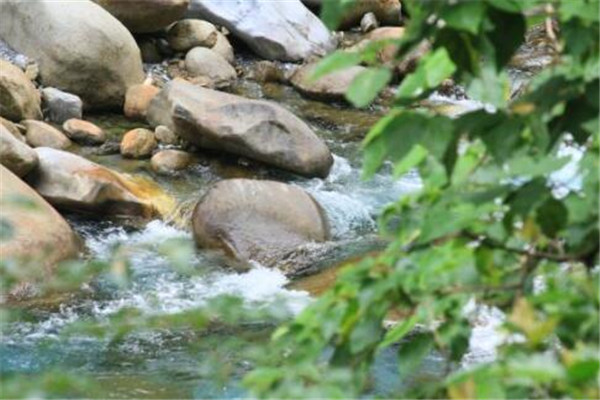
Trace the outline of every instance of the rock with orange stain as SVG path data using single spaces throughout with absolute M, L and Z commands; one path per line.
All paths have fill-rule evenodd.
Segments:
M 141 120 L 145 120 L 148 107 L 151 101 L 160 90 L 160 89 L 155 86 L 146 84 L 140 84 L 138 85 L 134 85 L 128 88 L 125 98 L 124 110 L 124 114 L 127 118 Z
M 9 287 L 7 293 L 11 294 L 16 287 L 24 281 L 28 282 L 34 279 L 44 279 L 51 273 L 57 263 L 63 260 L 77 257 L 80 243 L 76 235 L 61 215 L 46 201 L 29 186 L 6 168 L 0 165 L 0 201 L 2 205 L 0 209 L 0 218 L 8 227 L 9 237 L 5 240 L 0 241 L 0 260 L 9 264 L 14 262 L 18 268 L 19 277 L 15 277 L 15 287 Z
M 95 145 L 100 145 L 107 141 L 106 133 L 101 128 L 90 122 L 75 118 L 71 118 L 64 122 L 62 127 L 68 137 L 74 141 L 84 144 Z
M 123 138 L 120 145 L 120 151 L 123 156 L 129 158 L 146 158 L 150 157 L 157 146 L 157 142 L 154 134 L 155 133 L 147 129 L 141 128 L 136 128 L 126 133 Z
M 151 181 L 118 173 L 74 154 L 49 148 L 37 148 L 39 167 L 27 177 L 34 189 L 38 191 L 45 199 L 58 208 L 71 211 L 123 217 L 137 217 L 148 218 L 168 214 L 174 207 L 174 201 L 157 185 Z

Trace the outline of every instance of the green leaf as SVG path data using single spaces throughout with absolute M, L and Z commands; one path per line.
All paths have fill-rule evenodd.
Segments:
M 406 99 L 421 95 L 429 90 L 434 89 L 455 72 L 456 67 L 450 58 L 445 48 L 440 48 L 423 57 L 419 63 L 415 71 L 407 76 L 402 82 L 398 90 L 397 97 Z
M 363 107 L 369 105 L 386 86 L 392 78 L 392 74 L 390 70 L 386 68 L 369 68 L 356 76 L 347 91 L 346 96 L 347 100 L 357 107 Z
M 542 229 L 543 233 L 552 238 L 556 237 L 557 233 L 558 233 L 565 228 L 568 220 L 568 211 L 563 202 L 550 197 L 537 209 L 537 222 Z
M 328 28 L 332 30 L 337 29 L 346 11 L 350 9 L 354 4 L 357 0 L 337 0 L 333 1 L 323 1 L 321 11 L 321 18 L 324 23 Z
M 418 316 L 416 313 L 411 316 L 401 321 L 388 331 L 379 345 L 379 348 L 384 348 L 389 346 L 401 340 L 408 333 L 413 329 L 418 320 Z
M 460 30 L 463 30 L 477 35 L 480 27 L 485 15 L 486 5 L 483 1 L 463 1 L 448 6 L 446 10 L 443 11 L 442 17 L 449 27 Z
M 359 53 L 340 50 L 338 50 L 319 61 L 313 70 L 309 80 L 315 81 L 322 77 L 338 70 L 357 65 L 361 62 L 361 57 Z
M 420 333 L 410 340 L 405 342 L 399 347 L 398 354 L 398 366 L 400 374 L 404 376 L 418 369 L 423 360 L 429 353 L 432 349 L 434 344 L 433 337 L 430 333 Z

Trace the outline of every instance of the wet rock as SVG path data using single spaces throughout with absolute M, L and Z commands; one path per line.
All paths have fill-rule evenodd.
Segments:
M 61 126 L 69 138 L 78 143 L 89 145 L 100 145 L 107 141 L 107 135 L 101 128 L 90 122 L 79 119 L 73 118 L 63 122 L 65 123 Z
M 231 64 L 235 63 L 234 62 L 234 50 L 226 36 L 220 32 L 217 32 L 217 39 L 215 45 L 211 47 L 211 50 L 219 54 L 220 55 Z
M 155 86 L 146 84 L 132 85 L 127 91 L 125 98 L 124 110 L 124 114 L 127 118 L 139 120 L 145 120 L 148 106 L 149 106 L 150 102 L 160 90 L 160 89 Z
M 179 143 L 179 139 L 177 135 L 173 131 L 167 127 L 162 125 L 156 127 L 154 132 L 156 140 L 160 143 L 167 145 L 175 145 Z
M 167 198 L 163 191 L 151 182 L 123 175 L 71 153 L 48 148 L 36 148 L 40 164 L 33 172 L 28 175 L 28 181 L 36 191 L 57 208 L 73 211 L 92 213 L 96 215 L 131 216 L 148 218 L 163 214 L 166 209 L 162 207 L 171 200 Z
M 23 177 L 37 165 L 38 160 L 36 152 L 26 144 L 19 140 L 2 125 L 0 125 L 0 163 L 10 170 L 19 177 Z
M 204 248 L 221 249 L 229 256 L 242 261 L 254 260 L 266 266 L 274 266 L 279 259 L 300 246 L 312 242 L 323 242 L 329 238 L 329 226 L 323 210 L 317 202 L 307 193 L 298 187 L 278 182 L 243 179 L 231 179 L 221 181 L 214 185 L 198 203 L 192 215 L 192 223 L 194 238 L 199 247 Z
M 192 158 L 190 154 L 184 151 L 169 149 L 162 150 L 153 155 L 151 159 L 151 165 L 154 171 L 161 173 L 170 173 L 187 168 L 191 162 Z
M 8 62 L 0 60 L 0 116 L 1 116 L 13 121 L 20 121 L 24 119 L 41 119 L 42 115 L 40 105 L 41 100 L 38 92 L 35 87 L 22 70 Z M 3 18 L 0 16 L 0 24 L 2 23 Z M 0 15 L 2 9 L 0 5 Z
M 202 47 L 195 47 L 186 54 L 185 61 L 185 67 L 191 77 L 203 76 L 210 79 L 213 87 L 221 87 L 229 85 L 237 76 L 235 69 L 219 54 L 209 49 Z
M 14 49 L 34 59 L 39 63 L 41 80 L 43 85 L 57 88 L 77 95 L 83 100 L 85 108 L 102 108 L 122 106 L 127 87 L 137 83 L 141 83 L 144 77 L 139 49 L 128 30 L 106 11 L 96 4 L 88 0 L 72 2 L 59 2 L 48 0 L 24 2 L 16 0 L 8 0 L 0 3 L 0 36 Z
M 123 156 L 129 158 L 147 158 L 151 156 L 153 151 L 158 146 L 153 132 L 147 129 L 142 128 L 138 128 L 127 132 L 122 139 L 120 146 L 120 151 Z
M 254 64 L 250 73 L 250 78 L 262 83 L 273 82 L 286 82 L 285 74 L 273 61 L 262 60 Z
M 312 80 L 312 74 L 317 64 L 313 63 L 300 67 L 292 76 L 290 82 L 299 92 L 308 97 L 323 100 L 341 100 L 345 99 L 345 94 L 356 76 L 367 69 L 361 66 L 354 66 L 336 71 L 320 78 L 315 81 Z
M 18 125 L 4 118 L 0 117 L 0 125 L 2 126 L 18 140 L 24 143 L 26 142 L 25 137 L 21 132 L 21 131 L 18 126 Z M 26 130 L 21 124 L 21 129 Z
M 156 39 L 152 38 L 142 39 L 138 41 L 138 45 L 140 49 L 142 60 L 145 63 L 158 63 L 162 62 L 163 58 Z
M 52 126 L 42 121 L 29 120 L 25 120 L 21 122 L 26 128 L 26 142 L 32 147 L 48 147 L 56 149 L 65 149 L 71 146 L 72 144 L 68 137 L 60 131 Z
M 47 278 L 58 262 L 68 259 L 77 257 L 79 250 L 79 242 L 77 237 L 63 217 L 29 186 L 3 166 L 0 166 L 0 201 L 2 205 L 0 209 L 0 220 L 5 221 L 10 227 L 11 236 L 7 239 L 0 241 L 0 259 L 4 262 L 11 260 L 18 262 L 19 269 L 27 268 L 27 272 L 20 270 L 23 274 L 40 279 Z M 12 292 L 15 287 L 8 287 L 8 293 Z M 20 202 L 15 201 L 16 197 L 23 200 Z
M 198 87 L 181 80 L 174 80 L 153 99 L 148 110 L 148 120 L 153 126 L 164 125 L 175 132 L 180 137 L 202 148 L 225 151 L 252 159 L 303 175 L 323 177 L 327 176 L 333 162 L 332 155 L 323 141 L 300 119 L 282 107 L 272 102 L 248 99 L 238 96 Z
M 365 13 L 360 22 L 361 32 L 365 33 L 369 32 L 379 27 L 379 22 L 377 18 L 373 12 L 372 12 Z
M 42 89 L 43 109 L 44 114 L 50 121 L 58 124 L 62 124 L 67 120 L 73 118 L 81 119 L 82 117 L 83 102 L 79 97 L 70 93 L 67 93 L 55 88 L 50 87 Z
M 252 0 L 217 1 L 209 0 L 191 0 L 188 16 L 203 19 L 225 27 L 242 40 L 259 55 L 265 58 L 286 61 L 298 61 L 315 54 L 322 55 L 332 50 L 335 46 L 335 41 L 323 23 L 298 0 L 290 0 L 283 2 Z
M 94 0 L 121 22 L 128 29 L 134 33 L 149 33 L 158 31 L 166 27 L 172 23 L 182 18 L 189 4 L 189 0 L 146 0 L 142 1 L 120 0 Z
M 216 27 L 211 23 L 206 21 L 195 19 L 185 19 L 179 21 L 169 29 L 167 39 L 172 49 L 179 52 L 186 52 L 195 47 L 205 47 L 212 48 L 217 42 L 217 38 L 219 33 Z

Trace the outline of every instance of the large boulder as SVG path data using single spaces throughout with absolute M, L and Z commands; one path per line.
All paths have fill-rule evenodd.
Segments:
M 312 64 L 308 64 L 297 69 L 292 76 L 290 82 L 295 88 L 305 96 L 322 100 L 343 100 L 348 89 L 356 77 L 367 68 L 360 66 L 354 66 L 335 71 L 316 80 L 312 80 L 312 75 L 316 66 L 316 62 Z
M 149 33 L 161 30 L 182 17 L 187 9 L 189 4 L 189 0 L 104 0 L 94 0 L 121 22 L 132 32 L 137 33 Z
M 326 216 L 318 203 L 307 193 L 299 187 L 273 181 L 262 181 L 246 179 L 227 179 L 219 182 L 211 188 L 195 207 L 192 217 L 193 235 L 198 247 L 220 249 L 233 258 L 244 261 L 253 260 L 267 266 L 273 266 L 282 258 L 300 246 L 312 242 L 323 242 L 329 238 L 329 228 Z
M 190 8 L 188 12 L 189 16 L 206 20 L 225 27 L 242 40 L 258 54 L 264 58 L 288 61 L 298 61 L 315 54 L 320 55 L 327 53 L 335 47 L 335 41 L 330 33 L 320 20 L 298 0 L 288 0 L 284 2 L 253 0 L 231 0 L 227 1 L 211 0 L 191 0 Z
M 0 241 L 0 259 L 4 262 L 11 260 L 19 262 L 22 268 L 36 268 L 28 274 L 33 277 L 43 278 L 57 262 L 77 256 L 79 251 L 79 240 L 62 216 L 30 187 L 5 167 L 0 165 L 0 201 L 2 205 L 0 209 L 0 221 L 10 226 L 9 231 L 10 236 Z
M 49 148 L 37 148 L 39 163 L 38 168 L 28 175 L 28 182 L 48 201 L 57 208 L 71 211 L 91 213 L 97 215 L 107 215 L 123 217 L 143 217 L 148 218 L 169 212 L 173 200 L 152 182 L 123 175 L 71 153 Z
M 41 100 L 40 95 L 32 83 L 21 69 L 6 61 L 0 60 L 0 116 L 16 122 L 25 119 L 41 119 L 42 115 L 40 106 Z M 0 25 L 3 20 L 1 13 L 2 7 L 0 2 Z
M 12 133 L 2 125 L 0 125 L 0 163 L 10 170 L 19 177 L 23 177 L 37 165 L 38 160 L 36 152 L 26 144 L 16 138 Z
M 39 62 L 41 83 L 45 86 L 51 86 L 79 96 L 83 100 L 85 108 L 98 108 L 117 107 L 122 105 L 127 87 L 143 81 L 144 77 L 140 52 L 133 37 L 121 23 L 98 5 L 88 0 L 70 1 L 59 1 L 43 0 L 31 1 L 5 0 L 0 3 L 0 37 L 16 50 Z
M 153 126 L 164 125 L 175 132 L 180 137 L 202 148 L 226 151 L 307 176 L 327 177 L 333 161 L 332 156 L 326 144 L 300 119 L 282 107 L 272 102 L 248 99 L 235 95 L 199 87 L 181 80 L 174 80 L 162 90 L 152 101 L 148 110 L 148 120 Z

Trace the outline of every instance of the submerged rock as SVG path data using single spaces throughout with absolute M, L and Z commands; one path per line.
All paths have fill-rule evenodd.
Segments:
M 33 147 L 49 147 L 57 149 L 65 149 L 71 146 L 73 144 L 66 135 L 52 126 L 42 121 L 26 120 L 21 122 L 26 128 L 26 140 L 29 145 Z
M 333 157 L 324 142 L 300 119 L 282 107 L 272 102 L 249 99 L 213 90 L 202 88 L 180 80 L 174 80 L 155 97 L 148 110 L 148 120 L 153 126 L 164 125 L 189 142 L 203 148 L 225 151 L 252 159 L 303 175 L 323 177 L 327 176 L 333 163 Z
M 361 66 L 354 66 L 335 71 L 320 78 L 315 81 L 312 80 L 312 74 L 317 64 L 313 63 L 300 67 L 292 76 L 290 82 L 298 91 L 307 97 L 323 100 L 344 100 L 346 92 L 358 74 L 366 70 L 366 68 Z
M 76 2 L 43 0 L 25 2 L 14 0 L 0 1 L 0 36 L 14 49 L 36 60 L 40 67 L 40 79 L 44 86 L 51 86 L 79 96 L 87 108 L 101 108 L 122 106 L 126 90 L 131 85 L 142 82 L 144 77 L 140 52 L 132 36 L 122 24 L 98 5 L 88 0 L 80 0 Z
M 50 121 L 58 124 L 62 124 L 69 119 L 74 118 L 82 119 L 83 102 L 79 97 L 73 94 L 65 92 L 55 88 L 50 87 L 42 89 L 43 108 L 44 114 Z
M 33 270 L 18 272 L 40 279 L 46 278 L 56 264 L 63 260 L 77 257 L 79 250 L 79 242 L 77 237 L 63 217 L 38 194 L 4 166 L 0 166 L 0 201 L 2 205 L 0 209 L 0 219 L 9 226 L 8 230 L 10 236 L 0 241 L 0 258 L 3 262 L 16 261 L 19 268 L 33 268 Z M 8 293 L 12 292 L 14 288 L 8 287 Z
M 167 214 L 173 207 L 173 200 L 151 181 L 133 178 L 116 172 L 71 153 L 49 148 L 37 148 L 39 163 L 38 169 L 29 174 L 28 179 L 34 189 L 48 201 L 57 208 L 80 212 L 123 217 L 139 217 L 148 218 Z
M 219 54 L 209 49 L 202 47 L 195 47 L 186 54 L 185 61 L 185 67 L 190 76 L 194 77 L 201 76 L 209 78 L 213 87 L 221 87 L 229 85 L 237 76 L 235 69 Z
M 149 158 L 154 150 L 158 146 L 153 132 L 147 129 L 141 128 L 137 128 L 127 132 L 122 139 L 120 146 L 120 151 L 123 156 L 129 158 Z
M 37 165 L 38 162 L 37 153 L 26 144 L 19 140 L 7 129 L 2 125 L 0 125 L 0 163 L 10 170 L 19 177 L 23 177 Z
M 191 162 L 192 158 L 191 154 L 180 150 L 166 149 L 168 150 L 162 150 L 153 155 L 151 159 L 151 165 L 154 171 L 160 173 L 170 173 L 187 168 Z
M 219 182 L 211 188 L 194 209 L 192 220 L 194 238 L 199 247 L 223 250 L 227 255 L 241 261 L 256 261 L 266 266 L 273 266 L 284 256 L 300 246 L 312 242 L 323 242 L 329 238 L 329 226 L 323 210 L 313 198 L 301 188 L 279 182 L 244 179 L 230 179 Z
M 73 118 L 64 122 L 62 128 L 70 139 L 83 144 L 96 145 L 101 145 L 106 142 L 107 138 L 106 133 L 101 128 L 90 122 L 79 119 Z
M 166 27 L 172 23 L 182 18 L 189 5 L 189 0 L 146 0 L 142 1 L 122 0 L 94 0 L 122 23 L 129 30 L 134 33 L 149 33 L 158 31 Z
M 253 0 L 234 0 L 228 1 L 206 0 L 191 0 L 188 16 L 204 19 L 216 24 L 225 26 L 234 35 L 241 39 L 259 55 L 265 58 L 286 61 L 300 61 L 314 54 L 322 55 L 332 50 L 335 46 L 335 42 L 331 34 L 319 19 L 298 0 L 288 0 L 284 2 L 280 2 Z
M 40 106 L 41 100 L 40 95 L 35 87 L 22 70 L 8 62 L 0 60 L 0 116 L 16 122 L 26 119 L 41 119 L 42 115 Z M 0 25 L 4 19 L 0 16 Z M 2 9 L 0 4 L 0 14 Z M 2 31 L 0 27 L 0 37 Z

